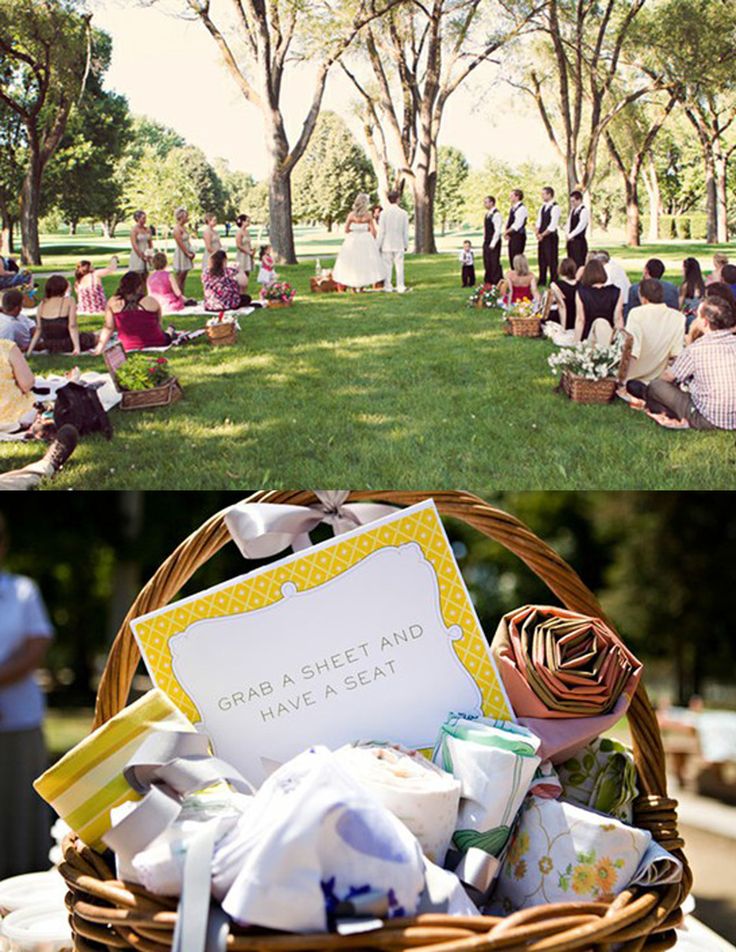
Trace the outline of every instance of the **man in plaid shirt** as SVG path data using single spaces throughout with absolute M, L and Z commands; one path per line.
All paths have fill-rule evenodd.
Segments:
M 736 430 L 736 313 L 729 301 L 716 297 L 708 297 L 700 304 L 698 315 L 707 323 L 708 331 L 682 352 L 669 369 L 649 385 L 646 396 L 647 409 L 654 413 L 663 413 L 672 418 L 687 422 L 691 428 Z

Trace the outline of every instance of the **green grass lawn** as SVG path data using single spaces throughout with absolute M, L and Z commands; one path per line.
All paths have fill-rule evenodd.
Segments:
M 579 406 L 557 393 L 546 359 L 554 349 L 548 341 L 505 338 L 497 316 L 467 308 L 455 258 L 445 256 L 408 259 L 407 277 L 414 290 L 405 295 L 310 295 L 307 284 L 314 266 L 308 262 L 280 272 L 298 288 L 297 304 L 291 309 L 257 312 L 245 319 L 237 346 L 217 349 L 202 341 L 168 353 L 184 389 L 184 399 L 172 408 L 112 413 L 115 436 L 109 444 L 99 438 L 86 438 L 64 470 L 51 485 L 58 489 L 306 487 L 324 485 L 375 488 L 570 489 L 594 488 L 701 489 L 732 488 L 736 483 L 736 441 L 732 433 L 667 432 L 619 401 L 609 406 Z M 634 256 L 626 249 L 614 249 L 634 275 L 653 252 L 673 263 L 694 252 L 705 262 L 712 251 L 702 244 L 647 246 Z M 83 369 L 105 369 L 100 358 L 32 357 L 35 372 L 64 371 L 76 363 Z M 0 443 L 4 469 L 28 463 L 39 454 L 35 446 Z M 63 267 L 80 254 L 78 246 L 48 260 L 52 267 Z M 100 319 L 84 318 L 83 329 L 99 329 Z M 203 324 L 201 317 L 181 320 L 183 329 Z M 197 276 L 190 278 L 190 291 L 200 290 Z M 108 293 L 116 280 L 106 279 Z

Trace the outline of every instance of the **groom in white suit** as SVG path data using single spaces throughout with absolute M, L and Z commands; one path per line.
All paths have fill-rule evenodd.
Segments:
M 394 190 L 388 193 L 388 205 L 380 216 L 377 239 L 378 247 L 382 255 L 386 270 L 386 275 L 384 283 L 384 291 L 391 292 L 393 271 L 395 266 L 396 278 L 396 289 L 400 294 L 406 291 L 404 276 L 404 254 L 408 250 L 409 226 L 409 218 L 407 212 L 398 206 L 399 192 Z

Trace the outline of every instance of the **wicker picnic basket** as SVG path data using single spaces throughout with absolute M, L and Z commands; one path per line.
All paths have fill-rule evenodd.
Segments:
M 210 343 L 214 346 L 222 346 L 235 344 L 237 337 L 237 328 L 234 322 L 230 321 L 223 321 L 216 324 L 206 326 L 206 333 Z
M 657 722 L 644 688 L 640 685 L 628 711 L 641 794 L 634 804 L 634 823 L 649 830 L 659 842 L 684 862 L 683 882 L 657 888 L 627 889 L 610 902 L 573 902 L 529 908 L 503 918 L 483 916 L 461 918 L 434 914 L 387 922 L 381 930 L 349 936 L 334 934 L 296 935 L 231 927 L 226 946 L 228 952 L 290 952 L 351 949 L 376 950 L 432 949 L 436 952 L 507 949 L 549 952 L 577 949 L 609 950 L 617 943 L 627 952 L 668 949 L 675 941 L 674 927 L 681 921 L 680 905 L 693 883 L 676 824 L 676 801 L 667 798 L 663 750 Z M 60 868 L 69 888 L 67 900 L 77 949 L 83 952 L 120 949 L 144 952 L 170 952 L 177 914 L 175 902 L 116 880 L 108 856 L 97 855 L 71 834 L 64 842 L 64 860 Z M 406 506 L 432 497 L 443 516 L 461 520 L 506 547 L 526 563 L 569 609 L 602 617 L 601 606 L 572 568 L 555 552 L 514 517 L 465 492 L 351 492 L 351 500 L 371 500 Z M 216 514 L 179 545 L 154 574 L 134 602 L 114 642 L 100 682 L 94 725 L 99 726 L 124 708 L 140 656 L 129 626 L 130 619 L 168 604 L 199 567 L 227 544 L 230 538 L 221 513 Z M 317 501 L 309 491 L 260 491 L 248 501 L 307 505 Z
M 103 358 L 117 390 L 121 395 L 120 409 L 125 410 L 144 409 L 170 405 L 176 402 L 184 395 L 177 378 L 172 376 L 159 386 L 140 390 L 124 390 L 119 386 L 117 378 L 117 371 L 125 363 L 127 356 L 122 344 L 118 342 L 105 350 Z
M 511 336 L 530 338 L 542 337 L 542 322 L 540 317 L 507 317 L 505 321 L 505 332 Z
M 588 379 L 565 370 L 561 376 L 560 383 L 561 388 L 568 397 L 575 402 L 589 404 L 604 404 L 612 401 L 618 384 L 618 379 L 611 377 L 595 380 Z

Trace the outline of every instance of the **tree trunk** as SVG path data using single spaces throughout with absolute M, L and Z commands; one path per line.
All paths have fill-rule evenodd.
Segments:
M 648 167 L 644 175 L 647 190 L 649 207 L 649 224 L 648 239 L 654 242 L 658 241 L 660 237 L 660 227 L 661 197 L 659 185 L 658 174 L 654 162 L 650 160 Z
M 717 238 L 717 197 L 715 167 L 711 146 L 704 153 L 705 182 L 706 200 L 706 239 L 707 243 L 712 244 L 716 242 Z
M 38 225 L 40 213 L 41 182 L 43 169 L 39 156 L 32 152 L 29 167 L 22 185 L 20 202 L 21 246 L 21 256 L 23 264 L 30 265 L 41 265 L 40 245 Z
M 289 264 L 297 264 L 294 241 L 292 217 L 291 172 L 283 173 L 277 168 L 272 170 L 269 180 L 269 236 L 276 260 L 280 263 Z
M 728 213 L 727 172 L 727 159 L 722 153 L 719 144 L 715 156 L 716 196 L 716 205 L 717 209 L 716 222 L 717 240 L 720 245 L 729 242 Z
M 0 255 L 9 256 L 13 255 L 13 236 L 14 222 L 6 207 L 2 207 L 0 210 L 1 231 L 0 229 Z
M 626 236 L 628 247 L 639 247 L 641 242 L 640 239 L 640 210 L 637 184 L 626 178 L 625 183 L 626 215 Z
M 76 221 L 72 221 L 69 223 L 70 231 L 70 235 L 76 236 L 75 235 L 77 234 L 77 230 L 78 224 Z
M 420 170 L 414 178 L 414 216 L 415 238 L 415 250 L 417 254 L 435 254 L 437 251 L 434 234 L 434 197 L 431 179 Z
M 111 229 L 109 220 L 101 222 L 102 236 L 105 238 L 111 238 Z

